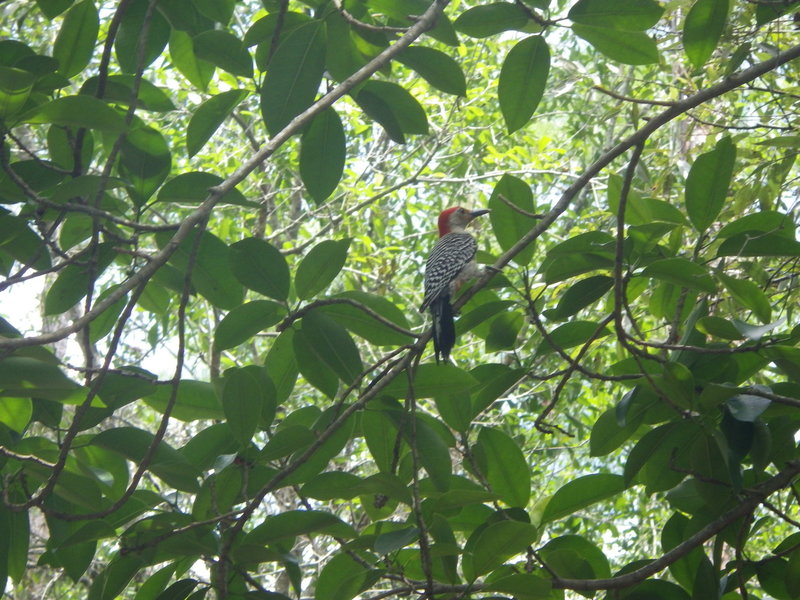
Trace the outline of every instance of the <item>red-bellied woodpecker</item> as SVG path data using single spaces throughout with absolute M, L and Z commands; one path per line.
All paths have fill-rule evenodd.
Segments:
M 445 210 L 439 215 L 438 224 L 440 238 L 432 250 L 426 263 L 424 284 L 425 296 L 419 312 L 429 308 L 432 316 L 434 349 L 437 363 L 442 359 L 447 361 L 455 341 L 455 329 L 451 299 L 463 283 L 479 274 L 480 270 L 474 260 L 477 249 L 477 243 L 473 236 L 465 231 L 466 226 L 475 218 L 490 211 L 480 210 L 471 211 L 461 207 L 453 207 Z

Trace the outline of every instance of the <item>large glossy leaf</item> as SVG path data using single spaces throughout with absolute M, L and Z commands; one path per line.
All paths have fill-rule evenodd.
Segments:
M 713 294 L 716 290 L 716 286 L 708 270 L 701 265 L 684 258 L 675 257 L 655 261 L 643 269 L 642 274 L 680 286 Z
M 539 551 L 546 562 L 556 574 L 562 577 L 586 579 L 610 577 L 611 573 L 608 560 L 601 550 L 587 539 L 577 535 L 564 535 L 551 540 Z
M 36 124 L 45 123 L 67 127 L 95 129 L 117 133 L 125 130 L 125 124 L 123 118 L 103 101 L 95 98 L 83 95 L 76 96 L 64 96 L 43 104 L 22 115 L 20 119 L 25 122 Z
M 736 302 L 742 306 L 753 311 L 757 318 L 763 323 L 769 323 L 772 315 L 772 309 L 769 301 L 765 294 L 757 284 L 750 280 L 733 278 L 723 273 L 719 273 L 718 277 Z
M 381 125 L 392 140 L 398 143 L 405 143 L 405 134 L 426 134 L 428 130 L 427 116 L 423 108 L 415 98 L 404 88 L 392 82 L 370 80 L 361 87 L 355 98 L 358 104 L 367 115 Z
M 35 78 L 33 74 L 23 70 L 4 66 L 0 66 L 0 118 L 6 119 L 22 110 L 29 97 L 31 91 L 35 82 Z
M 690 220 L 698 231 L 705 231 L 716 219 L 724 204 L 732 178 L 736 154 L 736 148 L 730 138 L 727 136 L 718 141 L 714 149 L 698 157 L 693 164 L 687 177 L 685 197 L 686 209 Z
M 542 516 L 543 523 L 557 520 L 572 514 L 596 503 L 615 496 L 622 492 L 626 488 L 624 478 L 620 475 L 600 473 L 583 476 L 568 482 L 559 489 L 549 500 Z
M 655 25 L 665 10 L 656 0 L 580 0 L 570 8 L 568 16 L 572 21 L 583 25 L 629 31 L 642 31 Z
M 124 72 L 134 74 L 141 68 L 146 68 L 160 56 L 170 37 L 170 27 L 165 17 L 158 11 L 152 11 L 148 17 L 149 0 L 132 0 L 122 14 L 122 18 L 118 32 L 114 42 L 115 54 L 120 66 Z M 143 64 L 139 65 L 140 54 L 143 59 Z M 145 22 L 147 18 L 147 25 L 145 30 Z M 142 45 L 144 46 L 142 55 Z
M 543 314 L 549 319 L 557 321 L 564 320 L 603 297 L 613 286 L 613 278 L 603 275 L 596 275 L 584 279 L 574 284 L 563 293 L 554 309 L 545 310 Z
M 307 299 L 313 297 L 325 289 L 339 273 L 344 265 L 350 244 L 350 238 L 340 240 L 325 240 L 317 245 L 306 255 L 298 266 L 295 276 L 295 292 L 300 299 Z
M 544 38 L 540 36 L 531 36 L 517 43 L 504 59 L 498 85 L 498 96 L 501 109 L 509 134 L 523 127 L 529 120 L 542 98 L 547 81 L 550 65 L 550 51 Z
M 290 395 L 295 385 L 299 371 L 293 343 L 294 329 L 286 329 L 274 341 L 265 359 L 264 364 L 265 369 L 276 390 L 276 402 L 282 404 Z
M 452 365 L 421 364 L 415 371 L 414 386 L 414 393 L 416 398 L 424 398 L 465 394 L 478 383 L 469 373 Z M 406 398 L 408 383 L 404 377 L 394 379 L 383 391 L 388 395 L 401 399 Z
M 536 352 L 538 354 L 543 354 L 556 351 L 556 346 L 558 349 L 565 350 L 583 344 L 594 337 L 595 340 L 603 337 L 609 335 L 610 331 L 604 327 L 595 337 L 595 333 L 598 329 L 599 323 L 591 321 L 579 320 L 575 320 L 561 325 L 549 333 L 549 339 L 543 339 L 538 346 Z
M 160 132 L 151 127 L 143 126 L 128 132 L 120 147 L 120 155 L 119 172 L 121 177 L 129 181 L 129 190 L 134 201 L 138 205 L 144 204 L 158 189 L 169 174 L 172 163 L 171 153 L 166 140 Z
M 56 280 L 50 287 L 45 297 L 44 305 L 45 315 L 51 315 L 60 314 L 68 310 L 86 296 L 90 283 L 94 283 L 115 258 L 116 253 L 111 242 L 99 243 L 95 248 L 89 248 L 78 254 L 74 263 L 66 266 L 59 274 Z
M 183 456 L 162 440 L 157 446 L 151 462 L 148 469 L 171 486 L 182 491 L 194 492 L 198 489 L 196 477 L 199 474 Z M 120 427 L 106 430 L 93 437 L 91 443 L 98 446 L 121 454 L 137 464 L 142 461 L 155 438 L 151 433 L 134 427 Z
M 263 404 L 261 389 L 255 377 L 245 369 L 239 368 L 233 368 L 226 371 L 223 378 L 222 405 L 226 419 L 235 439 L 243 446 L 247 445 L 258 427 Z
M 252 58 L 240 40 L 229 31 L 215 29 L 202 32 L 192 39 L 195 56 L 199 59 L 209 62 L 234 75 L 249 78 L 253 76 Z
M 317 94 L 321 82 L 325 64 L 324 28 L 322 21 L 313 21 L 293 29 L 280 44 L 272 57 L 261 92 L 261 112 L 268 131 L 273 135 L 282 129 L 297 115 L 311 105 Z
M 92 0 L 84 0 L 71 7 L 64 18 L 53 46 L 53 57 L 59 61 L 59 73 L 67 77 L 71 77 L 77 74 L 87 66 L 92 57 L 99 29 L 99 17 L 97 9 Z
M 269 517 L 247 534 L 242 541 L 243 545 L 253 544 L 262 546 L 303 535 L 313 534 L 320 535 L 333 535 L 344 539 L 355 537 L 356 533 L 352 527 L 331 513 L 317 510 L 293 510 Z
M 355 334 L 376 345 L 397 345 L 408 343 L 412 338 L 388 327 L 358 307 L 347 304 L 332 304 L 319 309 Z M 353 290 L 344 292 L 332 297 L 352 300 L 368 308 L 402 328 L 408 329 L 409 325 L 405 313 L 383 296 Z
M 508 506 L 525 507 L 529 500 L 531 491 L 530 468 L 520 447 L 512 438 L 498 429 L 483 427 L 480 431 L 475 449 L 477 462 L 487 470 L 484 474 L 492 489 Z
M 550 579 L 531 573 L 514 573 L 505 577 L 501 577 L 488 582 L 484 586 L 484 590 L 498 592 L 522 600 L 549 600 L 552 596 L 552 583 Z
M 277 248 L 265 241 L 258 238 L 246 238 L 231 245 L 229 258 L 231 270 L 236 278 L 246 287 L 259 293 L 280 301 L 285 301 L 289 294 L 290 282 L 290 275 L 288 266 L 284 257 Z
M 181 204 L 199 204 L 208 199 L 211 188 L 222 183 L 224 179 L 211 173 L 199 171 L 188 171 L 180 174 L 164 183 L 158 191 L 157 202 L 173 202 Z M 231 204 L 255 208 L 259 205 L 247 200 L 238 189 L 233 188 L 222 196 L 219 200 L 219 204 Z
M 475 38 L 486 38 L 510 30 L 526 30 L 531 22 L 524 9 L 519 5 L 509 2 L 495 2 L 489 4 L 474 6 L 462 12 L 456 19 L 453 24 L 457 31 Z
M 316 204 L 322 204 L 334 191 L 339 183 L 344 170 L 346 154 L 346 142 L 344 130 L 340 118 L 334 109 L 330 108 L 315 117 L 311 124 L 302 135 L 299 162 L 300 174 L 306 189 Z
M 219 351 L 234 347 L 247 341 L 260 332 L 277 323 L 284 317 L 286 312 L 283 306 L 275 302 L 267 300 L 257 300 L 240 305 L 230 311 L 220 322 L 215 332 L 214 339 L 214 349 Z
M 507 251 L 537 223 L 537 219 L 526 216 L 524 213 L 532 214 L 535 210 L 532 192 L 529 185 L 522 180 L 512 175 L 504 174 L 495 186 L 489 200 L 490 218 L 493 230 L 498 242 L 503 250 Z M 532 243 L 515 256 L 512 260 L 520 266 L 526 266 L 530 261 L 533 255 L 534 248 Z M 509 203 L 524 212 L 513 210 Z
M 165 91 L 144 78 L 137 79 L 131 75 L 119 74 L 111 75 L 106 79 L 102 99 L 127 106 L 134 104 L 146 110 L 158 112 L 168 112 L 176 108 Z M 81 87 L 80 93 L 97 97 L 100 76 L 88 78 Z M 138 88 L 134 97 L 134 82 L 138 83 Z
M 466 96 L 466 80 L 463 72 L 458 62 L 448 55 L 436 49 L 420 46 L 411 46 L 398 56 L 397 60 L 416 72 L 432 86 L 444 92 L 460 96 Z
M 228 256 L 229 252 L 229 247 L 217 237 L 208 232 L 202 232 L 191 274 L 191 282 L 199 293 L 216 306 L 223 309 L 230 310 L 240 305 L 243 299 L 243 288 L 231 272 Z M 188 266 L 195 242 L 196 234 L 187 237 L 180 245 L 169 261 L 184 274 Z M 161 247 L 171 239 L 169 234 L 158 235 L 158 240 Z
M 315 589 L 315 600 L 351 600 L 369 584 L 371 580 L 370 571 L 360 563 L 355 561 L 346 553 L 338 553 L 322 567 Z
M 687 14 L 683 30 L 683 43 L 685 51 L 690 61 L 695 68 L 701 67 L 710 57 L 717 45 L 725 27 L 729 10 L 729 0 L 697 0 Z
M 644 33 L 639 31 L 626 31 L 622 33 L 617 30 L 590 25 L 573 24 L 572 29 L 575 34 L 588 42 L 604 55 L 623 64 L 638 65 L 657 63 L 659 59 L 658 47 L 654 40 Z
M 511 557 L 524 552 L 527 547 L 535 542 L 538 537 L 538 532 L 536 527 L 529 523 L 513 520 L 504 520 L 487 526 L 477 539 L 473 549 L 471 565 L 473 575 L 478 576 L 488 572 L 498 567 Z
M 752 233 L 742 233 L 727 238 L 718 248 L 718 256 L 732 256 L 747 257 L 770 256 L 786 256 L 795 257 L 800 256 L 800 242 L 777 233 L 756 234 Z
M 247 95 L 246 90 L 230 90 L 207 99 L 195 112 L 190 120 L 186 132 L 186 140 L 187 152 L 190 158 L 197 154 L 235 108 Z
M 207 382 L 188 379 L 182 379 L 178 385 L 177 394 L 170 417 L 183 421 L 194 421 L 202 419 L 212 420 L 222 420 L 224 416 L 223 410 L 213 385 Z M 170 383 L 157 385 L 154 393 L 144 396 L 144 403 L 163 414 L 172 395 L 173 387 Z
M 22 264 L 40 270 L 49 268 L 51 264 L 49 252 L 44 242 L 27 224 L 25 220 L 11 214 L 0 214 L 0 251 L 7 253 Z
M 302 320 L 302 330 L 307 339 L 313 340 L 313 351 L 317 358 L 330 367 L 345 384 L 353 383 L 363 370 L 363 366 L 357 347 L 345 329 L 335 321 L 321 312 L 315 310 L 305 315 Z
M 172 30 L 169 42 L 169 50 L 172 63 L 183 76 L 193 85 L 202 90 L 206 90 L 215 70 L 214 64 L 201 59 L 195 54 L 193 41 L 190 35 L 184 31 Z
M 322 360 L 318 353 L 317 340 L 311 337 L 304 329 L 293 331 L 291 338 L 297 368 L 306 381 L 332 399 L 337 393 L 339 385 L 339 377 L 336 372 Z

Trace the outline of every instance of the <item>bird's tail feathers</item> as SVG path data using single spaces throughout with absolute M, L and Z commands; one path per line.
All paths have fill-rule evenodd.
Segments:
M 455 333 L 454 316 L 449 294 L 444 294 L 430 304 L 430 308 L 433 324 L 433 338 L 435 355 L 437 363 L 441 360 L 448 361 L 450 353 L 455 343 Z

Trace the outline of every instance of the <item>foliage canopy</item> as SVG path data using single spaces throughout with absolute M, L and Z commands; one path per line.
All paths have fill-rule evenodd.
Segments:
M 67 598 L 237 598 L 343 600 L 391 597 L 559 599 L 604 594 L 613 599 L 800 598 L 800 450 L 798 171 L 798 2 L 766 0 L 301 0 L 8 0 L 0 5 L 0 292 L 0 591 L 13 598 L 43 597 L 52 587 Z M 477 235 L 486 272 L 458 298 L 456 364 L 435 365 L 425 347 L 430 334 L 418 312 L 423 267 L 439 210 L 458 203 L 492 209 Z

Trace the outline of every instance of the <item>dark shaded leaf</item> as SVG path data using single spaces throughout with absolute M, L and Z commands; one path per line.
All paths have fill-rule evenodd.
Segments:
M 249 93 L 244 90 L 230 90 L 214 96 L 205 101 L 196 109 L 189 122 L 186 132 L 186 140 L 187 152 L 190 158 L 197 154 L 236 107 Z
M 88 65 L 93 53 L 99 30 L 99 17 L 97 9 L 92 0 L 84 0 L 71 7 L 64 18 L 53 46 L 53 57 L 59 61 L 59 73 L 68 78 L 78 74 Z
M 572 21 L 583 25 L 629 31 L 643 31 L 655 25 L 663 14 L 664 8 L 654 0 L 579 0 L 569 11 L 568 16 Z
M 525 507 L 529 500 L 531 491 L 530 468 L 521 449 L 513 439 L 498 429 L 482 427 L 480 431 L 475 449 L 479 463 L 485 465 L 486 470 L 484 474 L 492 489 L 508 506 Z
M 506 204 L 510 203 L 526 213 L 533 213 L 535 209 L 532 192 L 529 185 L 520 179 L 512 175 L 504 174 L 495 186 L 487 206 L 491 211 L 489 215 L 494 233 L 502 249 L 507 251 L 536 225 L 538 220 L 524 215 Z M 512 259 L 518 265 L 525 266 L 529 263 L 533 255 L 534 245 L 530 244 Z
M 456 30 L 473 38 L 486 38 L 510 30 L 524 30 L 531 22 L 522 7 L 510 2 L 496 2 L 484 5 L 474 6 L 461 13 L 456 19 L 453 24 Z
M 299 159 L 299 171 L 305 187 L 309 194 L 317 205 L 321 204 L 334 192 L 343 174 L 346 156 L 346 140 L 344 130 L 340 118 L 334 109 L 330 108 L 315 117 L 311 124 L 302 135 Z
M 113 248 L 114 244 L 109 242 L 99 243 L 95 248 L 88 248 L 77 255 L 75 262 L 66 266 L 59 274 L 55 281 L 47 292 L 44 303 L 44 311 L 46 315 L 60 314 L 67 311 L 85 297 L 88 291 L 90 283 L 95 282 L 116 257 L 116 253 Z
M 232 368 L 225 371 L 223 379 L 222 404 L 226 419 L 235 439 L 243 446 L 247 446 L 250 440 L 257 429 L 263 405 L 261 390 L 255 377 L 245 369 L 237 368 Z
M 290 275 L 288 266 L 285 259 L 278 249 L 267 242 L 258 238 L 246 238 L 231 245 L 229 258 L 231 269 L 235 277 L 246 287 L 264 295 L 280 301 L 285 301 L 289 294 L 290 282 Z
M 436 49 L 419 46 L 411 46 L 405 50 L 397 57 L 398 61 L 415 71 L 433 87 L 447 93 L 459 96 L 466 96 L 466 80 L 463 72 L 458 62 L 448 55 Z
M 313 297 L 325 289 L 339 273 L 344 265 L 351 240 L 346 238 L 341 240 L 326 240 L 316 245 L 303 259 L 298 266 L 295 276 L 295 292 L 300 299 L 307 299 Z
M 358 104 L 367 115 L 376 121 L 384 128 L 391 139 L 398 143 L 405 143 L 405 134 L 428 134 L 428 125 L 426 113 L 417 100 L 404 88 L 394 83 L 383 81 L 370 80 L 361 87 L 355 99 Z
M 616 30 L 588 25 L 573 24 L 572 29 L 574 33 L 591 44 L 600 52 L 613 60 L 624 64 L 635 65 L 653 64 L 659 61 L 658 47 L 655 41 L 643 32 L 635 31 L 626 31 L 622 34 Z
M 736 155 L 736 148 L 733 144 L 730 137 L 726 136 L 716 143 L 715 149 L 700 156 L 694 161 L 686 180 L 685 200 L 687 213 L 691 222 L 698 231 L 705 231 L 716 219 L 724 204 L 732 177 Z
M 335 321 L 319 311 L 314 310 L 304 316 L 302 320 L 302 331 L 308 340 L 313 340 L 313 351 L 317 358 L 329 366 L 345 384 L 352 384 L 364 369 L 357 347 L 345 329 Z
M 697 0 L 689 11 L 685 19 L 682 38 L 685 51 L 690 61 L 695 68 L 701 67 L 709 58 L 718 44 L 725 27 L 729 10 L 729 0 Z
M 501 109 L 509 134 L 521 128 L 528 122 L 542 98 L 547 81 L 550 65 L 550 51 L 543 37 L 539 36 L 531 36 L 517 43 L 508 54 L 503 62 L 498 85 L 498 96 Z
M 211 173 L 199 171 L 188 171 L 180 174 L 164 183 L 158 191 L 157 202 L 172 202 L 186 204 L 199 204 L 207 200 L 210 194 L 210 188 L 221 184 L 224 180 L 220 177 Z M 233 188 L 222 196 L 219 200 L 219 204 L 230 204 L 257 208 L 258 204 L 247 200 L 238 189 Z
M 213 64 L 234 75 L 249 78 L 253 77 L 252 58 L 240 40 L 229 31 L 215 29 L 202 32 L 192 39 L 194 52 L 197 58 Z
M 285 308 L 276 302 L 265 300 L 248 302 L 231 310 L 220 322 L 215 332 L 214 339 L 214 350 L 219 351 L 234 347 L 247 341 L 258 333 L 279 322 L 286 314 Z
M 549 499 L 542 516 L 542 524 L 566 517 L 598 502 L 617 496 L 626 488 L 624 478 L 620 475 L 605 473 L 598 473 L 580 477 L 566 483 Z

